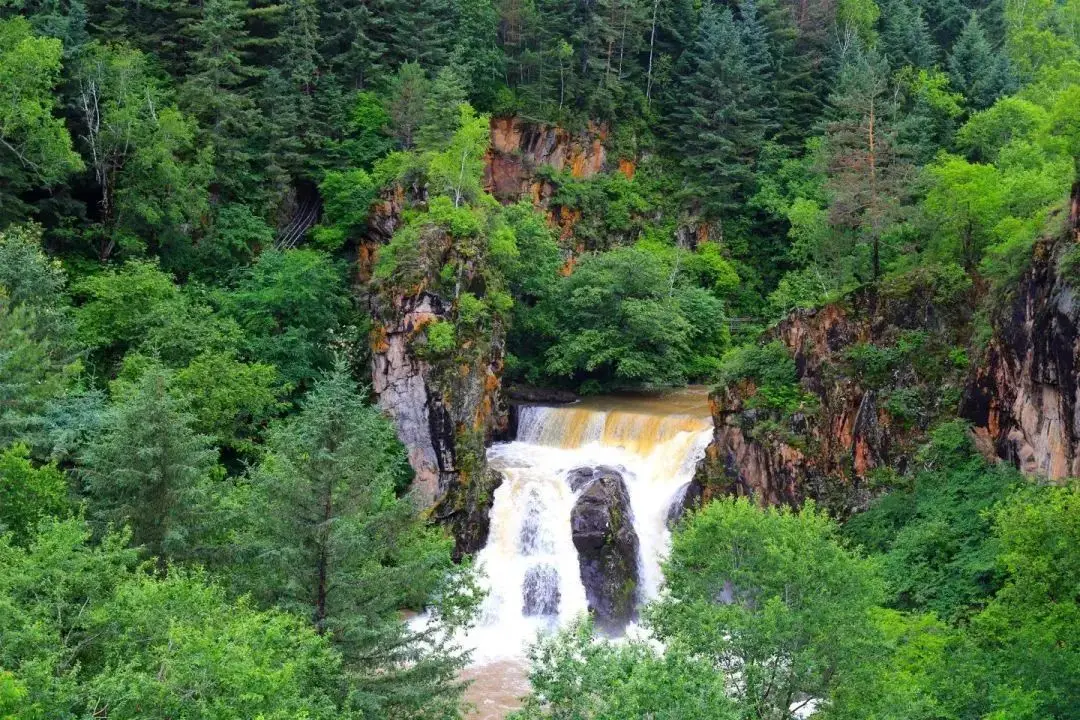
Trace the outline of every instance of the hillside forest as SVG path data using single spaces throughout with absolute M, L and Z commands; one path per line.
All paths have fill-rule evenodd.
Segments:
M 970 379 L 1002 353 L 1022 299 L 1054 280 L 1066 343 L 1032 349 L 1062 371 L 1045 382 L 1076 394 L 1079 250 L 1070 199 L 1080 163 L 1080 0 L 0 0 L 0 719 L 443 720 L 464 717 L 461 633 L 476 622 L 482 595 L 472 538 L 490 501 L 484 452 L 510 387 L 565 396 L 710 384 L 716 413 L 737 406 L 746 443 L 822 461 L 793 475 L 791 495 L 755 496 L 708 468 L 707 501 L 678 524 L 660 598 L 640 611 L 652 639 L 609 641 L 586 619 L 531 648 L 533 690 L 513 717 L 523 720 L 794 720 L 1068 720 L 1080 718 L 1080 487 L 1064 473 L 1037 473 L 972 430 Z M 407 356 L 425 377 L 428 402 L 446 407 L 453 468 L 422 484 L 412 444 L 379 378 L 408 323 Z M 892 453 L 872 462 L 826 459 L 820 420 L 854 386 L 873 394 Z M 867 316 L 867 331 L 829 347 L 825 367 L 783 340 L 783 328 L 831 308 Z M 494 158 L 525 180 L 510 191 L 498 186 Z

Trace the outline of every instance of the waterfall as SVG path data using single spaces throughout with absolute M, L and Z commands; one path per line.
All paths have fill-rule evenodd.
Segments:
M 540 631 L 553 629 L 586 612 L 588 606 L 571 531 L 571 515 L 577 495 L 566 478 L 573 468 L 607 466 L 619 471 L 627 487 L 638 545 L 639 597 L 643 600 L 654 598 L 662 582 L 660 564 L 669 547 L 668 512 L 691 478 L 711 436 L 712 423 L 704 389 L 694 388 L 658 397 L 591 398 L 571 406 L 528 406 L 520 408 L 517 435 L 513 442 L 495 444 L 488 451 L 490 464 L 506 478 L 494 494 L 489 539 L 476 559 L 485 574 L 488 592 L 478 624 L 468 636 L 476 664 L 520 656 Z

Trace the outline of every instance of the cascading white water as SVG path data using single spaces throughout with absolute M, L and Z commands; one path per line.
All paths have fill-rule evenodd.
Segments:
M 492 445 L 488 454 L 490 465 L 504 474 L 505 482 L 495 491 L 488 542 L 476 559 L 486 575 L 488 593 L 478 625 L 470 632 L 467 644 L 473 648 L 476 665 L 521 657 L 539 631 L 562 625 L 588 609 L 571 531 L 571 514 L 576 497 L 567 480 L 568 471 L 580 467 L 610 466 L 619 470 L 627 486 L 639 548 L 640 600 L 654 598 L 662 581 L 660 563 L 669 546 L 668 513 L 680 490 L 689 482 L 711 436 L 712 425 L 704 390 L 696 388 L 660 397 L 593 398 L 571 406 L 521 408 L 516 441 Z

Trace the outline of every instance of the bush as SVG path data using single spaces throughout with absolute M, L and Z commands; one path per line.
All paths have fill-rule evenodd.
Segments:
M 426 328 L 426 337 L 427 347 L 429 351 L 435 354 L 446 354 L 452 351 L 456 346 L 456 331 L 453 324 L 444 320 L 439 320 L 429 324 Z
M 794 362 L 786 347 L 777 340 L 762 346 L 748 345 L 736 348 L 726 353 L 721 363 L 719 375 L 720 385 L 729 387 L 744 380 L 750 380 L 756 385 L 756 392 L 747 402 L 747 407 L 776 409 L 789 414 L 813 402 L 814 398 L 800 387 Z

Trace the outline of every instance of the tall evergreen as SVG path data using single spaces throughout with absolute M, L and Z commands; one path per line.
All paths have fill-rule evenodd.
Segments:
M 975 110 L 986 109 L 999 97 L 1009 91 L 1012 83 L 1006 55 L 993 49 L 983 29 L 977 14 L 973 12 L 952 48 L 947 64 L 952 85 L 964 94 L 969 106 Z
M 319 3 L 321 15 L 322 56 L 343 86 L 350 89 L 371 89 L 387 70 L 387 51 L 392 19 L 386 11 L 387 0 L 324 0 Z
M 907 0 L 895 0 L 886 6 L 882 16 L 884 25 L 881 35 L 881 43 L 883 52 L 890 65 L 896 68 L 911 66 L 919 68 L 931 68 L 938 59 L 939 51 L 920 7 Z
M 449 642 L 459 620 L 458 574 L 451 561 L 451 541 L 417 516 L 411 497 L 397 494 L 411 479 L 406 457 L 390 423 L 358 393 L 342 364 L 309 391 L 298 415 L 271 433 L 266 457 L 252 475 L 250 493 L 242 498 L 247 520 L 237 540 L 244 559 L 236 566 L 238 585 L 264 601 L 310 619 L 318 633 L 328 636 L 342 653 L 359 686 L 355 699 L 369 717 L 450 717 L 461 692 L 456 676 L 464 660 Z M 410 628 L 401 618 L 401 609 L 427 605 L 430 621 L 421 629 Z
M 327 122 L 327 113 L 333 106 L 322 98 L 327 85 L 332 85 L 333 78 L 324 76 L 324 62 L 319 49 L 321 45 L 319 11 L 315 0 L 287 0 L 284 21 L 278 38 L 284 51 L 275 66 L 265 75 L 260 90 L 260 107 L 269 128 L 269 159 L 286 177 L 320 180 L 319 165 L 324 156 L 322 152 L 331 132 Z
M 190 29 L 192 46 L 188 54 L 191 70 L 180 90 L 180 96 L 185 108 L 197 117 L 215 153 L 215 184 L 227 199 L 259 203 L 262 160 L 258 141 L 264 133 L 264 124 L 250 90 L 256 69 L 247 64 L 245 56 L 251 38 L 245 24 L 245 4 L 239 0 L 204 0 L 201 15 Z
M 192 431 L 193 418 L 168 390 L 169 374 L 160 368 L 151 368 L 111 410 L 100 433 L 88 448 L 82 461 L 82 468 L 92 516 L 104 523 L 131 526 L 133 543 L 143 547 L 163 564 L 167 557 L 197 555 L 199 525 L 207 519 L 200 514 L 206 510 L 205 495 L 217 454 L 207 438 Z
M 910 164 L 898 141 L 895 123 L 897 106 L 889 81 L 890 71 L 887 62 L 876 51 L 857 48 L 840 72 L 836 88 L 830 99 L 830 117 L 825 127 L 825 139 L 828 168 L 827 188 L 831 197 L 829 221 L 836 229 L 850 233 L 856 243 L 870 246 L 868 276 L 874 280 L 880 276 L 882 263 L 881 241 L 883 232 L 896 215 L 909 178 Z
M 675 96 L 678 100 L 668 115 L 672 146 L 679 157 L 688 194 L 699 201 L 705 214 L 715 217 L 738 206 L 747 195 L 752 178 L 752 163 L 770 125 L 763 109 L 767 105 L 765 68 L 752 61 L 743 32 L 734 20 L 731 10 L 710 5 L 703 6 L 696 41 L 684 55 L 677 72 L 679 78 Z

